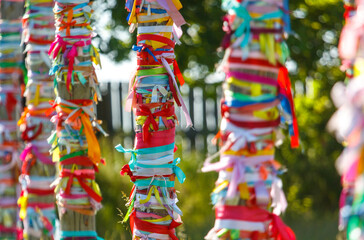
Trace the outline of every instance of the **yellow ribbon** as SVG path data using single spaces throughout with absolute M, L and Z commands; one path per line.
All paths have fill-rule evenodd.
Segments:
M 155 186 L 151 186 L 149 191 L 147 197 L 138 201 L 142 204 L 144 204 L 150 201 L 150 199 L 153 192 L 154 194 L 154 195 L 157 201 L 161 206 L 162 207 L 167 210 L 167 209 L 163 204 L 162 200 L 161 200 L 159 192 L 157 187 Z
M 218 186 L 213 189 L 213 193 L 218 193 L 224 189 L 228 187 L 229 183 L 226 179 L 225 181 L 224 181 L 218 185 Z
M 20 219 L 24 220 L 27 214 L 27 206 L 28 198 L 28 194 L 25 190 L 23 193 L 24 193 L 23 196 L 20 197 L 17 202 L 20 207 L 19 215 Z
M 132 11 L 131 11 L 128 23 L 129 25 L 133 23 L 137 23 L 135 13 L 136 15 L 136 2 L 138 1 L 134 0 L 133 7 L 132 6 Z

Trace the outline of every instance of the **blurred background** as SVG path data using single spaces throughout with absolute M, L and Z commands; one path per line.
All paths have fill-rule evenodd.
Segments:
M 276 152 L 276 159 L 287 167 L 288 172 L 282 176 L 284 187 L 289 206 L 282 219 L 295 231 L 298 240 L 335 239 L 337 234 L 338 204 L 341 189 L 340 180 L 335 168 L 335 161 L 343 148 L 326 129 L 327 122 L 335 110 L 330 97 L 330 91 L 336 81 L 343 81 L 345 77 L 339 68 L 340 62 L 337 49 L 338 41 L 343 24 L 343 5 L 341 0 L 290 0 L 292 32 L 288 38 L 291 57 L 287 64 L 295 94 L 295 104 L 300 133 L 300 148 L 291 150 L 288 138 Z M 181 12 L 189 24 L 183 27 L 182 45 L 176 47 L 177 60 L 187 83 L 181 89 L 197 130 L 186 129 L 183 118 L 179 117 L 181 121 L 176 142 L 178 149 L 176 156 L 183 158 L 180 166 L 187 175 L 187 179 L 183 185 L 177 185 L 184 223 L 178 230 L 180 240 L 189 239 L 195 240 L 202 239 L 213 225 L 214 219 L 214 212 L 210 203 L 210 193 L 217 177 L 217 173 L 201 173 L 200 169 L 206 156 L 218 151 L 209 141 L 217 133 L 220 119 L 219 102 L 221 95 L 221 82 L 224 76 L 215 72 L 215 67 L 224 54 L 218 51 L 223 34 L 221 17 L 225 14 L 221 11 L 219 0 L 182 0 L 183 8 Z M 131 114 L 123 109 L 128 89 L 128 80 L 135 65 L 135 56 L 131 51 L 131 47 L 135 42 L 135 34 L 129 34 L 126 20 L 127 12 L 124 8 L 125 0 L 94 0 L 95 29 L 98 34 L 94 41 L 101 51 L 103 70 L 97 71 L 104 99 L 98 106 L 98 117 L 103 120 L 104 129 L 111 133 L 109 138 L 99 137 L 102 153 L 107 162 L 106 166 L 101 166 L 97 179 L 103 194 L 103 208 L 97 215 L 98 234 L 108 240 L 121 239 L 131 239 L 129 225 L 120 223 L 126 211 L 125 204 L 132 186 L 128 176 L 120 176 L 121 167 L 129 161 L 130 155 L 124 155 L 115 151 L 114 146 L 120 143 L 126 147 L 133 147 L 133 120 Z

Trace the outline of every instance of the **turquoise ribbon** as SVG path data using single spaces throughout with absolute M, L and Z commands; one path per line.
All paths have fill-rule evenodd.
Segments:
M 167 180 L 163 180 L 151 179 L 152 180 L 146 179 L 142 179 L 144 180 L 136 180 L 134 183 L 136 187 L 148 187 L 152 185 L 155 186 L 157 186 L 165 188 L 169 188 L 174 187 L 174 181 Z
M 177 166 L 180 162 L 181 160 L 180 158 L 176 158 L 171 164 L 153 165 L 141 164 L 137 162 L 137 159 L 136 154 L 149 154 L 163 152 L 170 150 L 174 148 L 174 143 L 171 144 L 152 148 L 134 149 L 126 149 L 119 144 L 115 148 L 118 152 L 127 153 L 131 153 L 131 159 L 128 164 L 129 164 L 130 169 L 132 170 L 137 166 L 144 168 L 172 168 L 179 182 L 182 183 L 185 181 L 186 177 L 183 171 Z
M 179 182 L 182 183 L 185 181 L 186 177 L 186 176 L 182 170 L 182 169 L 177 166 L 180 162 L 181 160 L 180 158 L 176 158 L 171 164 L 153 165 L 148 165 L 144 164 L 136 163 L 137 166 L 144 168 L 172 168 L 173 171 L 175 175 L 176 175 Z M 135 166 L 134 164 L 133 167 Z M 132 169 L 131 166 L 130 168 Z M 130 167 L 130 164 L 129 165 Z
M 244 20 L 241 24 L 237 29 L 234 34 L 237 38 L 245 34 L 243 40 L 240 45 L 242 49 L 243 48 L 247 46 L 249 42 L 250 38 L 250 23 L 252 20 L 256 21 L 260 21 L 277 18 L 282 18 L 283 14 L 282 10 L 279 10 L 274 12 L 268 13 L 256 18 L 252 18 L 249 13 L 246 7 L 242 5 L 238 4 L 228 4 L 227 6 L 231 7 L 231 9 L 235 11 L 236 15 Z
M 135 149 L 126 149 L 120 144 L 118 144 L 115 148 L 118 152 L 125 153 L 131 153 L 131 160 L 129 162 L 129 166 L 132 170 L 133 169 L 136 162 L 136 156 L 137 150 Z
M 124 153 L 131 153 L 131 159 L 129 163 L 129 167 L 132 169 L 134 168 L 137 160 L 136 157 L 137 154 L 150 154 L 162 152 L 165 152 L 169 150 L 174 149 L 174 143 L 171 144 L 157 147 L 150 148 L 136 149 L 126 149 L 119 144 L 114 148 L 119 152 Z
M 150 148 L 134 149 L 127 149 L 123 148 L 119 143 L 115 148 L 118 152 L 127 153 L 131 152 L 137 154 L 150 154 L 162 152 L 165 152 L 169 150 L 174 149 L 174 143 L 171 143 L 171 144 L 155 147 Z
M 103 240 L 103 238 L 100 238 L 95 231 L 61 231 L 60 234 L 61 239 L 69 237 L 95 237 L 99 240 Z

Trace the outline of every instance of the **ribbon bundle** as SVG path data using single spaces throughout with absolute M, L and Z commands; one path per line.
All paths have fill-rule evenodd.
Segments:
M 364 150 L 363 127 L 364 117 L 363 109 L 364 77 L 364 69 L 363 46 L 362 39 L 364 35 L 364 1 L 345 1 L 345 16 L 346 23 L 342 31 L 339 44 L 339 53 L 342 60 L 342 68 L 346 73 L 347 78 L 345 84 L 341 82 L 336 83 L 331 92 L 332 98 L 338 109 L 329 122 L 328 126 L 331 131 L 335 132 L 338 141 L 342 142 L 345 148 L 335 164 L 341 177 L 343 188 L 340 200 L 339 230 L 346 234 L 346 239 L 351 240 L 363 239 L 364 235 L 363 220 L 364 192 L 363 188 L 364 178 L 363 158 Z
M 216 216 L 215 224 L 205 238 L 210 240 L 221 239 L 275 239 L 294 240 L 295 236 L 291 229 L 282 222 L 278 215 L 286 209 L 287 203 L 282 188 L 282 182 L 278 176 L 285 170 L 274 158 L 274 145 L 281 140 L 279 126 L 284 123 L 288 124 L 292 147 L 298 147 L 298 132 L 288 72 L 284 65 L 289 53 L 284 37 L 284 33 L 289 25 L 287 1 L 277 0 L 242 1 L 234 0 L 222 0 L 222 9 L 228 13 L 224 18 L 223 29 L 226 33 L 221 46 L 225 49 L 225 55 L 220 67 L 226 74 L 226 78 L 223 84 L 223 98 L 221 102 L 221 108 L 222 118 L 220 130 L 213 142 L 220 140 L 220 151 L 207 159 L 202 169 L 203 172 L 218 171 L 219 176 L 211 197 L 215 208 Z M 217 163 L 211 161 L 218 156 L 221 158 Z
M 136 132 L 134 149 L 125 149 L 120 145 L 116 146 L 117 151 L 124 153 L 131 153 L 131 161 L 122 168 L 121 175 L 128 174 L 134 184 L 130 197 L 128 210 L 124 222 L 130 218 L 130 224 L 134 239 L 177 239 L 174 229 L 181 224 L 181 211 L 177 205 L 178 201 L 174 183 L 176 176 L 180 184 L 184 182 L 185 176 L 182 170 L 177 166 L 180 161 L 179 157 L 174 159 L 175 145 L 175 127 L 178 123 L 174 107 L 174 101 L 182 108 L 188 127 L 193 125 L 180 93 L 177 81 L 182 85 L 184 81 L 175 59 L 174 50 L 175 44 L 178 43 L 181 31 L 180 26 L 186 23 L 178 10 L 183 8 L 179 0 L 157 0 L 153 1 L 137 0 L 126 0 L 126 7 L 129 12 L 128 21 L 130 25 L 129 31 L 133 32 L 137 26 L 137 44 L 133 46 L 133 50 L 137 52 L 137 70 L 132 75 L 129 86 L 129 94 L 126 105 L 128 112 L 132 107 L 136 121 L 135 133 Z
M 21 131 L 21 136 L 26 145 L 20 156 L 22 163 L 20 180 L 22 191 L 18 203 L 20 210 L 19 215 L 23 223 L 23 235 L 24 239 L 35 239 L 45 238 L 53 239 L 57 218 L 54 203 L 55 199 L 54 194 L 54 188 L 49 186 L 55 179 L 56 169 L 55 165 L 52 161 L 48 151 L 51 146 L 47 143 L 47 139 L 53 128 L 53 124 L 49 121 L 53 113 L 48 113 L 50 108 L 49 101 L 54 99 L 54 94 L 53 83 L 48 73 L 51 66 L 51 62 L 47 53 L 50 46 L 54 39 L 54 19 L 52 10 L 53 6 L 53 1 L 49 0 L 27 0 L 25 4 L 26 9 L 23 18 L 23 32 L 22 41 L 25 45 L 26 63 L 28 78 L 24 95 L 26 99 L 26 106 L 18 123 Z
M 14 10 L 18 7 L 22 10 L 23 2 L 3 1 L 0 4 L 0 239 L 22 239 L 22 232 L 18 223 L 18 217 L 17 198 L 20 193 L 18 185 L 19 167 L 19 157 L 18 148 L 20 147 L 18 129 L 16 123 L 21 111 L 21 84 L 23 83 L 25 74 L 24 71 L 22 51 L 20 44 L 21 42 L 21 16 L 22 12 Z
M 102 160 L 100 154 L 100 147 L 95 134 L 94 127 L 105 134 L 100 126 L 95 113 L 95 105 L 100 98 L 98 86 L 94 65 L 99 65 L 99 55 L 97 50 L 91 43 L 92 34 L 91 21 L 92 10 L 90 0 L 56 0 L 53 11 L 55 18 L 56 36 L 48 52 L 53 60 L 49 74 L 55 75 L 54 84 L 57 96 L 50 109 L 56 109 L 56 114 L 50 119 L 55 125 L 55 129 L 47 141 L 53 146 L 50 151 L 53 155 L 53 161 L 60 163 L 60 171 L 59 176 L 52 185 L 55 189 L 60 218 L 60 239 L 97 239 L 96 227 L 94 218 L 96 213 L 101 207 L 101 195 L 100 190 L 95 180 L 95 174 L 98 170 L 98 165 Z

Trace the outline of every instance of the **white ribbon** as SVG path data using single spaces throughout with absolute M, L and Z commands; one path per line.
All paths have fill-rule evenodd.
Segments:
M 172 32 L 173 30 L 173 26 L 139 26 L 138 29 L 138 35 L 140 34 L 151 33 L 155 33 L 168 32 Z
M 180 92 L 174 75 L 167 61 L 162 57 L 161 60 L 163 64 L 163 65 L 172 79 L 178 96 L 178 98 L 181 104 L 182 108 L 186 121 L 186 127 L 191 127 L 193 126 L 192 121 L 190 117 L 189 113 L 185 104 L 182 97 Z
M 282 189 L 283 185 L 282 181 L 280 178 L 276 177 L 272 183 L 271 192 L 270 194 L 272 198 L 272 202 L 271 206 L 273 207 L 273 213 L 277 215 L 279 215 L 286 210 L 287 206 L 288 206 L 287 201 L 285 197 L 285 195 Z

